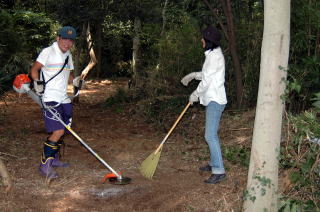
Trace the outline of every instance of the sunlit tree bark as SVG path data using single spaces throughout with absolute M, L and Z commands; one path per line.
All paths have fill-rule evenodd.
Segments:
M 90 62 L 89 63 L 82 72 L 81 74 L 81 78 L 83 79 L 87 76 L 89 72 L 97 63 L 97 61 L 94 50 L 93 45 L 92 37 L 90 29 L 90 23 L 88 23 L 86 33 L 88 48 L 90 58 Z
M 96 58 L 95 52 L 94 51 L 92 37 L 90 29 L 90 23 L 88 23 L 86 29 L 86 36 L 88 48 L 90 59 L 89 63 L 88 64 L 85 68 L 81 73 L 81 79 L 83 79 L 84 80 L 88 74 L 93 68 L 97 63 L 98 62 Z M 73 101 L 75 103 L 79 102 L 79 96 L 78 96 L 74 98 Z M 74 86 L 74 94 L 78 93 L 77 92 L 77 90 Z M 77 56 L 79 56 L 78 54 Z

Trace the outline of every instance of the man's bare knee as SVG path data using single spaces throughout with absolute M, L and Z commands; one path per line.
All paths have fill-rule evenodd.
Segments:
M 49 138 L 49 140 L 55 142 L 59 141 L 59 139 L 63 136 L 65 131 L 63 130 L 65 129 L 60 129 L 62 130 L 57 130 L 53 132 Z

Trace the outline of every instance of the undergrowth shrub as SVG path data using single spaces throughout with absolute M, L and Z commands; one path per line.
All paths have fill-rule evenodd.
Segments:
M 288 115 L 288 133 L 286 141 L 282 143 L 281 151 L 280 166 L 289 173 L 290 185 L 286 189 L 284 195 L 285 195 L 284 199 L 290 204 L 297 204 L 297 207 L 302 207 L 304 211 L 320 211 L 320 124 L 317 111 L 310 110 L 298 115 Z M 284 208 L 288 206 L 283 206 Z
M 245 167 L 249 167 L 250 157 L 250 149 L 252 148 L 249 148 L 244 145 L 239 145 L 237 146 L 222 146 L 223 156 L 225 159 L 234 164 L 239 164 Z
M 201 45 L 201 36 L 199 32 L 199 28 L 197 22 L 186 13 L 181 13 L 179 17 L 175 17 L 180 20 L 174 23 L 172 28 L 167 29 L 163 35 L 157 35 L 158 40 L 153 40 L 153 42 L 149 48 L 148 55 L 144 55 L 145 66 L 139 72 L 137 76 L 134 80 L 134 87 L 138 93 L 144 93 L 144 98 L 149 98 L 154 99 L 159 96 L 168 95 L 175 95 L 178 93 L 191 93 L 191 89 L 183 87 L 180 81 L 183 76 L 189 73 L 201 70 L 204 59 L 204 54 Z

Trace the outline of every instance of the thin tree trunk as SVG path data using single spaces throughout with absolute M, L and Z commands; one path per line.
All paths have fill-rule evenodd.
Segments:
M 134 83 L 133 81 L 134 86 L 136 86 L 139 84 L 137 83 L 138 77 L 138 72 L 140 65 L 140 59 L 141 55 L 140 48 L 140 39 L 141 25 L 141 21 L 139 17 L 135 17 L 134 22 L 134 31 L 135 35 L 133 39 L 133 48 L 132 63 L 133 79 Z
M 310 39 L 312 35 L 312 30 L 310 22 L 311 22 L 310 19 L 310 14 L 308 14 L 308 25 L 307 23 L 308 27 L 308 39 L 307 37 L 308 41 L 308 56 L 309 58 L 311 54 L 312 42 L 311 44 L 311 39 Z M 312 7 L 312 1 L 310 0 L 309 1 L 308 3 L 310 8 Z
M 211 11 L 215 19 L 218 21 L 219 25 L 220 26 L 227 41 L 229 40 L 229 36 L 227 30 L 224 26 L 224 25 L 222 21 L 219 17 L 216 12 L 216 8 L 215 10 L 207 0 L 203 0 L 203 1 L 208 7 Z
M 236 39 L 233 17 L 232 9 L 230 0 L 220 0 L 222 6 L 224 11 L 224 13 L 227 19 L 228 35 L 229 35 L 228 46 L 229 46 L 233 64 L 234 69 L 235 73 L 236 83 L 237 105 L 238 108 L 242 107 L 243 88 L 241 67 L 238 55 Z
M 97 25 L 97 31 L 96 29 L 97 39 L 97 43 L 96 47 L 97 55 L 96 74 L 97 78 L 99 78 L 101 74 L 102 70 L 101 72 L 101 57 L 102 41 L 102 24 L 100 21 Z
M 265 2 L 264 13 L 264 27 L 261 54 L 261 61 L 259 87 L 253 136 L 247 187 L 245 194 L 244 211 L 249 212 L 257 211 L 258 212 L 263 211 L 274 212 L 278 211 L 278 169 L 282 121 L 282 116 L 285 103 L 281 100 L 281 96 L 284 92 L 285 88 L 285 83 L 282 79 L 286 79 L 287 73 L 286 69 L 288 64 L 290 35 L 290 0 L 270 0 Z
M 236 37 L 232 11 L 231 4 L 230 0 L 220 0 L 224 13 L 227 19 L 227 30 L 224 26 L 221 20 L 216 13 L 216 11 L 207 0 L 203 0 L 203 1 L 208 7 L 211 11 L 213 15 L 218 22 L 226 38 L 231 55 L 234 69 L 235 73 L 236 83 L 237 105 L 239 109 L 242 105 L 243 88 L 242 77 L 241 67 L 237 51 Z
M 93 46 L 92 38 L 90 30 L 90 23 L 88 23 L 86 30 L 86 36 L 88 45 L 88 49 L 90 58 L 90 62 L 89 63 L 81 73 L 80 77 L 84 80 L 88 74 L 91 69 L 97 64 L 97 60 L 95 54 Z M 78 103 L 79 101 L 79 95 L 73 99 L 73 103 Z M 78 93 L 77 92 L 77 88 L 74 87 L 74 94 Z
M 167 8 L 168 0 L 165 0 L 165 1 L 162 11 L 162 27 L 161 34 L 160 33 L 161 37 L 164 33 L 165 31 L 166 21 L 167 23 L 166 12 Z
M 248 3 L 248 9 L 250 20 L 251 22 L 253 19 L 254 9 L 253 8 L 255 1 L 253 0 L 249 0 Z
M 88 23 L 86 32 L 88 47 L 89 54 L 90 58 L 90 62 L 89 63 L 83 71 L 82 70 L 81 77 L 83 79 L 85 79 L 88 74 L 97 63 L 97 61 L 94 50 L 93 46 L 92 35 L 91 37 L 90 27 L 90 23 Z
M 5 189 L 6 192 L 9 192 L 11 189 L 13 185 L 11 178 L 9 174 L 5 165 L 1 159 L 0 157 L 0 174 L 2 178 L 3 183 L 6 188 Z
M 319 56 L 320 54 L 320 32 L 318 29 L 317 34 L 316 46 L 315 51 L 315 56 Z
M 79 76 L 81 72 L 80 71 L 80 58 L 82 50 L 81 41 L 80 42 L 76 42 L 75 44 L 75 48 L 76 50 L 74 56 L 73 54 L 74 70 L 74 76 Z M 85 35 L 86 25 L 85 22 L 82 26 L 82 32 L 80 38 L 81 40 Z

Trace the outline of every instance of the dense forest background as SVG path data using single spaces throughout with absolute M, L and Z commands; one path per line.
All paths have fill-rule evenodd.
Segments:
M 123 77 L 128 79 L 128 91 L 119 90 L 117 95 L 105 102 L 113 105 L 118 102 L 140 101 L 146 118 L 161 121 L 164 117 L 158 118 L 175 105 L 183 105 L 191 92 L 196 88 L 197 83 L 193 82 L 188 88 L 182 87 L 180 80 L 185 74 L 196 71 L 200 71 L 204 58 L 200 43 L 201 35 L 199 31 L 208 25 L 215 25 L 223 34 L 222 47 L 226 60 L 226 85 L 228 100 L 228 109 L 237 110 L 246 110 L 254 108 L 257 100 L 259 78 L 260 56 L 263 28 L 263 0 L 213 0 L 209 1 L 181 0 L 136 0 L 124 1 L 102 0 L 50 0 L 8 1 L 0 0 L 0 98 L 4 93 L 12 88 L 12 81 L 18 73 L 27 73 L 40 51 L 55 40 L 57 30 L 64 25 L 70 25 L 76 28 L 78 35 L 73 52 L 77 76 L 84 70 L 89 72 L 86 79 L 98 79 Z M 287 88 L 283 99 L 286 103 L 286 120 L 292 130 L 290 142 L 282 143 L 281 167 L 290 171 L 291 180 L 297 185 L 286 195 L 287 205 L 299 204 L 309 208 L 319 208 L 320 190 L 320 160 L 319 147 L 320 129 L 318 110 L 320 106 L 320 56 L 320 2 L 316 0 L 291 0 L 291 38 L 288 76 L 286 80 Z

